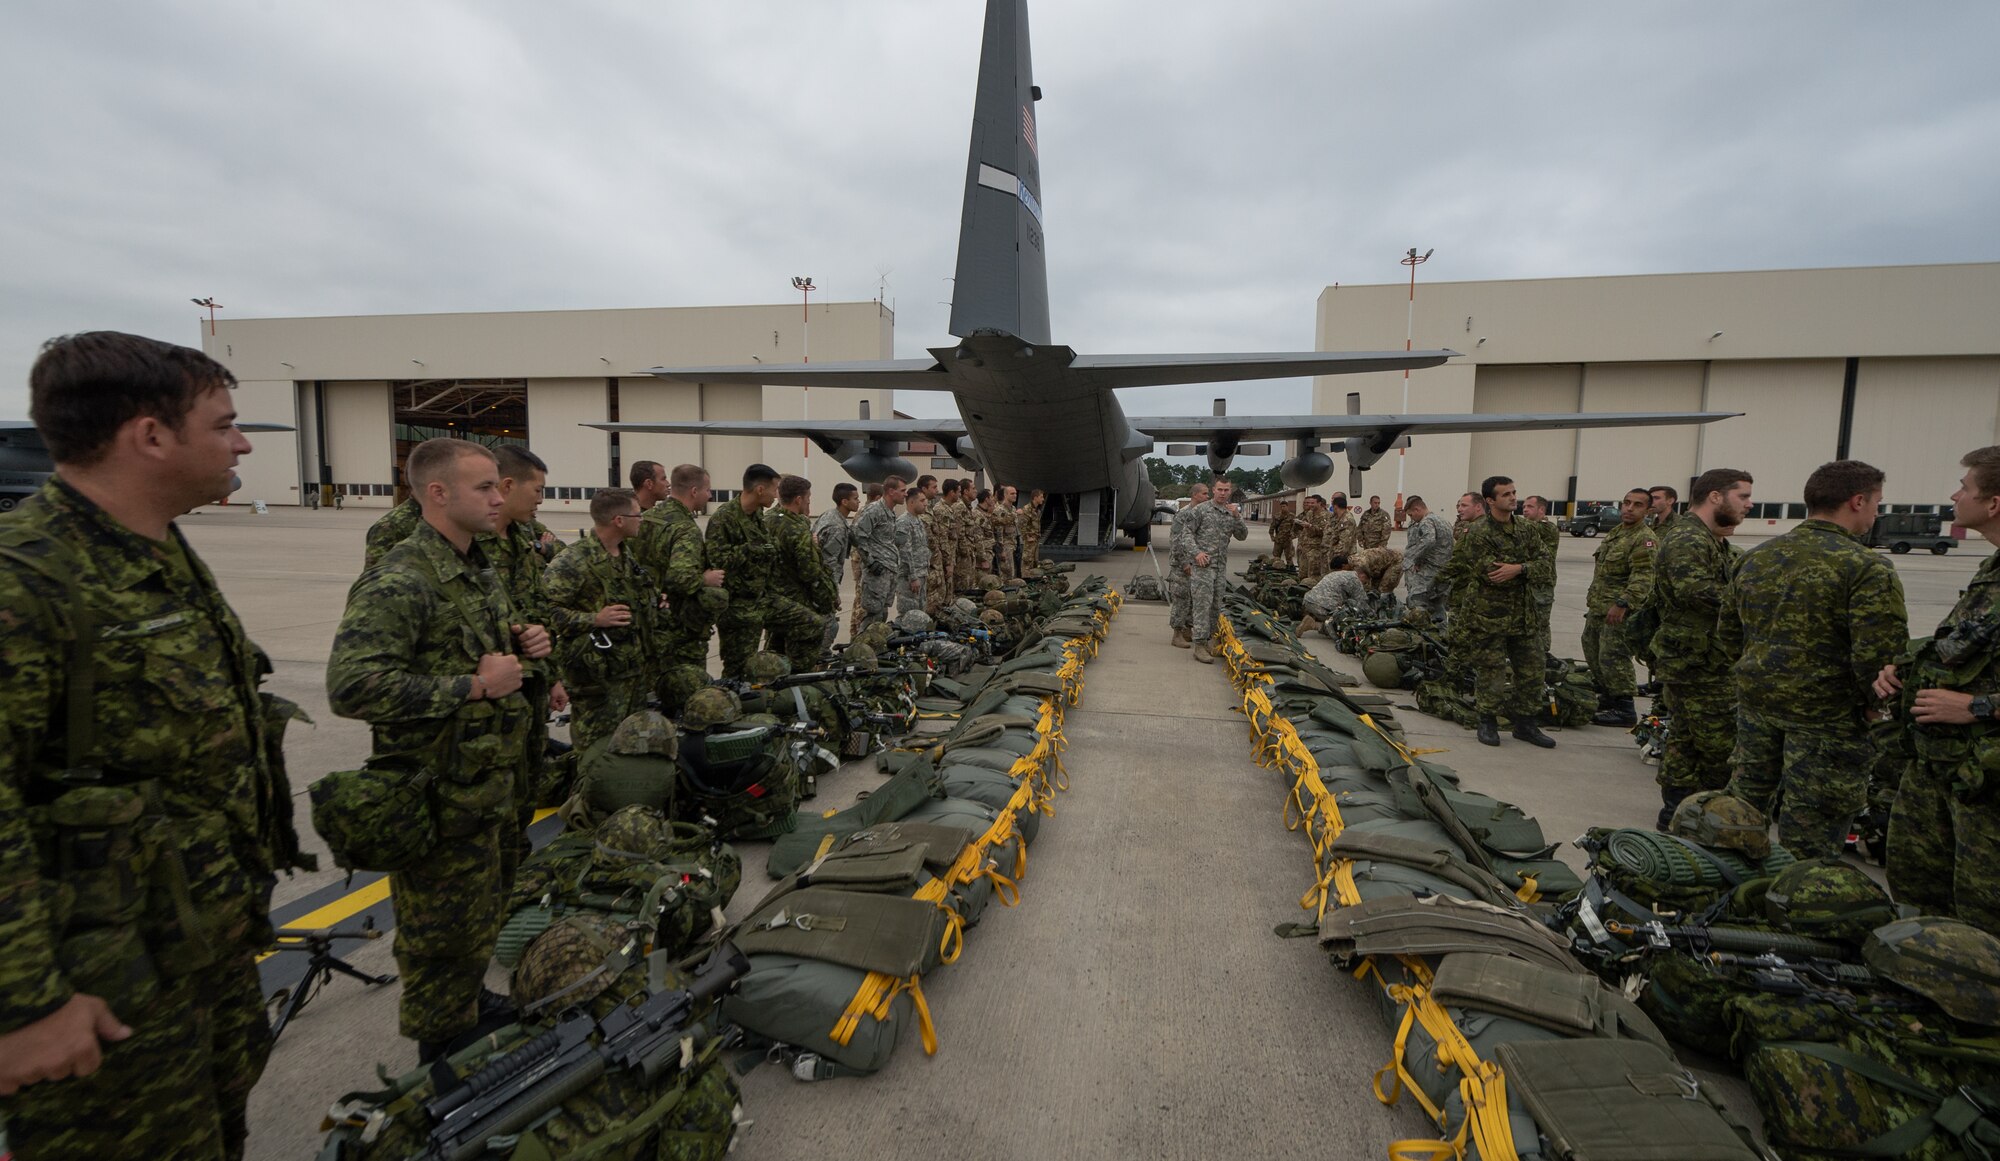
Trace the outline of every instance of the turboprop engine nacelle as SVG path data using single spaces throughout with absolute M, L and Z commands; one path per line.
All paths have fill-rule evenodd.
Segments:
M 1287 488 L 1313 488 L 1325 483 L 1332 477 L 1335 467 L 1333 459 L 1324 452 L 1310 451 L 1287 460 L 1279 468 L 1281 479 Z
M 853 478 L 864 483 L 880 483 L 892 474 L 898 476 L 907 482 L 914 481 L 918 474 L 916 467 L 907 460 L 877 449 L 870 449 L 850 456 L 842 460 L 843 467 Z

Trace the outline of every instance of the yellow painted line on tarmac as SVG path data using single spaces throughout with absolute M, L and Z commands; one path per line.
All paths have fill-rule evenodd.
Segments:
M 384 877 L 355 890 L 328 904 L 289 921 L 278 933 L 281 939 L 290 931 L 297 930 L 310 931 L 333 926 L 390 898 L 390 880 Z M 542 809 L 535 813 L 532 822 L 538 823 L 556 812 L 552 809 Z M 256 958 L 259 963 L 276 952 L 267 951 Z

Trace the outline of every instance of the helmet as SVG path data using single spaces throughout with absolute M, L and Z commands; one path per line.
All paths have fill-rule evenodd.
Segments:
M 1952 1017 L 1971 1023 L 1990 1026 L 2000 1025 L 2000 939 L 1961 921 L 1940 917 L 1917 917 L 1893 921 L 1872 931 L 1862 945 L 1863 961 L 1879 975 L 1930 999 Z
M 682 712 L 682 722 L 688 729 L 705 730 L 735 721 L 741 712 L 740 703 L 732 692 L 717 686 L 708 686 L 694 693 L 688 700 Z
M 1770 856 L 1769 821 L 1762 812 L 1747 802 L 1724 791 L 1716 790 L 1692 793 L 1676 807 L 1669 825 L 1670 833 L 1701 845 L 1740 851 L 1751 858 L 1760 861 Z
M 598 826 L 592 836 L 600 848 L 631 854 L 642 854 L 651 850 L 670 831 L 668 821 L 663 811 L 643 805 L 633 804 L 612 811 Z
M 980 614 L 980 621 L 991 628 L 1003 628 L 1005 624 L 1005 619 L 998 609 L 989 608 Z
M 1024 580 L 1040 580 L 1045 576 L 1044 572 L 1039 568 L 1028 568 L 1021 573 Z
M 765 683 L 788 675 L 793 671 L 790 661 L 782 655 L 768 651 L 759 651 L 751 656 L 745 664 L 745 674 L 752 682 Z
M 873 670 L 879 667 L 879 661 L 876 649 L 864 642 L 849 644 L 844 656 L 847 663 L 864 670 Z
M 511 978 L 511 1000 L 522 1009 L 553 1005 L 565 1007 L 586 1003 L 606 991 L 618 975 L 610 969 L 612 958 L 631 937 L 612 916 L 582 910 L 562 917 L 539 935 L 523 951 Z
M 1859 942 L 1873 929 L 1898 917 L 1896 909 L 1887 890 L 1857 867 L 1834 858 L 1799 861 L 1777 873 L 1765 893 L 1764 910 L 1770 922 L 1797 935 Z
M 1402 619 L 1405 624 L 1417 629 L 1428 628 L 1434 623 L 1434 619 L 1429 609 L 1415 604 L 1409 604 L 1404 608 Z
M 989 608 L 997 607 L 1004 603 L 1006 599 L 1005 593 L 996 586 L 988 588 L 983 594 L 982 603 Z
M 979 611 L 978 605 L 968 597 L 960 597 L 955 599 L 952 606 L 955 612 L 964 617 L 971 618 L 977 618 Z
M 1000 589 L 1002 585 L 1001 579 L 997 574 L 986 572 L 979 575 L 977 579 L 977 587 L 983 591 Z
M 677 731 L 672 721 L 658 711 L 648 708 L 629 715 L 618 725 L 607 746 L 611 752 L 633 755 L 650 754 L 672 759 L 677 755 Z
M 934 628 L 934 621 L 927 613 L 920 609 L 913 608 L 903 613 L 897 620 L 897 626 L 904 634 L 917 634 L 929 632 Z
M 1377 651 L 1369 653 L 1362 661 L 1363 674 L 1371 684 L 1381 689 L 1401 689 L 1403 681 L 1403 670 L 1397 654 L 1393 652 Z
M 851 644 L 863 644 L 878 653 L 887 648 L 889 641 L 894 634 L 886 622 L 875 622 L 866 626 L 851 638 Z

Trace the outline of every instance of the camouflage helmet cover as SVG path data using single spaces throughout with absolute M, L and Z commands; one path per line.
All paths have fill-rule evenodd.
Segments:
M 848 664 L 865 670 L 873 670 L 879 667 L 879 660 L 877 650 L 866 642 L 849 644 L 844 656 Z
M 780 654 L 769 651 L 759 651 L 751 656 L 745 664 L 745 674 L 753 682 L 768 682 L 788 675 L 793 671 L 789 659 Z
M 929 632 L 934 626 L 934 620 L 923 610 L 914 608 L 904 612 L 897 620 L 897 626 L 904 634 L 915 634 Z
M 658 711 L 648 708 L 628 715 L 615 730 L 608 745 L 609 750 L 616 753 L 635 755 L 651 754 L 669 758 L 676 757 L 678 748 L 678 733 L 672 721 Z
M 1669 832 L 1701 845 L 1740 851 L 1751 858 L 1761 861 L 1770 855 L 1769 818 L 1748 802 L 1720 790 L 1698 792 L 1689 796 L 1678 805 L 1670 821 Z
M 967 597 L 961 597 L 954 600 L 952 607 L 959 615 L 970 618 L 977 618 L 979 611 L 979 607 L 974 601 Z
M 999 589 L 1002 585 L 1001 578 L 996 574 L 988 572 L 979 574 L 977 587 L 983 591 Z
M 1406 606 L 1402 615 L 1402 619 L 1405 624 L 1418 629 L 1430 627 L 1433 623 L 1433 616 L 1429 609 L 1419 605 L 1412 604 Z
M 735 721 L 741 714 L 740 702 L 731 692 L 717 686 L 708 686 L 694 693 L 688 700 L 682 712 L 682 722 L 688 729 L 705 730 Z
M 539 935 L 524 950 L 511 978 L 511 999 L 521 1009 L 550 1005 L 564 1007 L 586 1003 L 603 993 L 615 980 L 618 972 L 607 969 L 614 954 L 631 938 L 614 918 L 603 914 L 584 911 L 564 916 Z
M 601 849 L 628 854 L 641 855 L 649 852 L 669 834 L 670 827 L 663 811 L 635 803 L 613 811 L 597 827 L 593 835 L 597 846 Z
M 987 626 L 995 628 L 1004 627 L 1005 619 L 998 609 L 988 608 L 981 614 L 980 619 Z
M 1006 594 L 996 586 L 988 588 L 982 598 L 983 604 L 988 607 L 998 607 L 1006 601 Z
M 1889 892 L 1861 869 L 1835 858 L 1804 860 L 1781 870 L 1770 883 L 1763 900 L 1766 917 L 1773 923 L 1798 935 L 1860 942 L 1873 929 L 1898 917 Z
M 2000 1026 L 2000 938 L 1958 920 L 1928 916 L 1896 920 L 1870 932 L 1862 947 L 1863 961 L 1878 974 L 1931 1000 L 1955 1019 L 1986 1026 Z

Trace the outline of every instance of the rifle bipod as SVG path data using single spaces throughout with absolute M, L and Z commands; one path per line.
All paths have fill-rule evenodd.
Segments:
M 310 956 L 305 973 L 293 987 L 274 992 L 268 1002 L 278 1013 L 271 1024 L 274 1042 L 290 1021 L 336 973 L 352 977 L 372 986 L 392 984 L 398 979 L 396 975 L 374 975 L 361 971 L 334 953 L 336 940 L 377 940 L 385 934 L 374 927 L 374 918 L 369 916 L 358 931 L 342 931 L 332 927 L 308 931 L 278 929 L 273 952 L 309 952 Z

